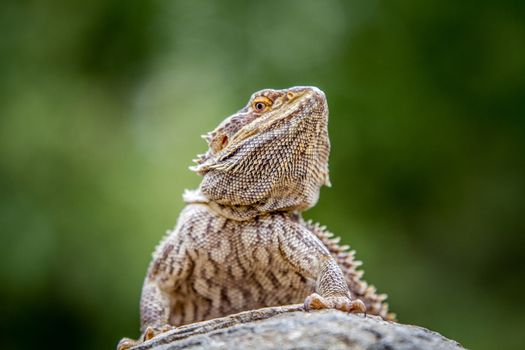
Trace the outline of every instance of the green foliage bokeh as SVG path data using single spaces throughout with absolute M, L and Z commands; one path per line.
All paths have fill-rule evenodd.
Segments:
M 323 188 L 319 204 L 304 215 L 324 223 L 353 247 L 364 264 L 367 280 L 389 295 L 390 304 L 401 322 L 426 326 L 475 349 L 520 349 L 525 342 L 522 295 L 525 288 L 523 241 L 525 223 L 525 2 L 516 1 L 266 1 L 63 1 L 7 1 L 0 12 L 0 280 L 2 349 L 34 348 L 46 343 L 77 349 L 113 348 L 121 336 L 138 336 L 138 304 L 142 280 L 152 251 L 166 230 L 174 225 L 182 205 L 182 190 L 198 186 L 199 178 L 187 169 L 195 155 L 207 148 L 199 137 L 244 105 L 252 92 L 267 87 L 282 88 L 294 85 L 316 85 L 325 91 L 329 100 L 332 149 L 330 164 L 332 188 Z

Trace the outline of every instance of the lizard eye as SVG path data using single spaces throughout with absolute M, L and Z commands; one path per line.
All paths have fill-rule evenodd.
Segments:
M 269 99 L 265 97 L 258 97 L 260 98 L 256 98 L 252 103 L 252 107 L 255 112 L 260 113 L 264 112 L 265 111 L 272 105 L 272 101 Z

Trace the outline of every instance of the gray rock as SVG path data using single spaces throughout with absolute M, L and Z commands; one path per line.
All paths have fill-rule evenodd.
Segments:
M 311 311 L 305 312 L 300 304 L 291 306 L 275 307 L 249 311 L 230 316 L 183 326 L 162 334 L 140 345 L 133 347 L 133 350 L 220 349 L 341 349 L 398 350 L 431 349 L 439 350 L 452 349 L 456 350 L 464 349 L 460 344 L 437 333 L 421 327 L 385 321 L 379 317 L 350 314 L 334 310 Z

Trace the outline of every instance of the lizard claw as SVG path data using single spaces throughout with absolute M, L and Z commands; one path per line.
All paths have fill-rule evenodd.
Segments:
M 127 350 L 136 345 L 142 342 L 139 340 L 135 340 L 128 338 L 122 338 L 119 342 L 117 346 L 117 350 Z
M 170 325 L 166 325 L 159 327 L 154 327 L 148 326 L 141 336 L 138 340 L 134 340 L 129 338 L 124 338 L 120 340 L 117 346 L 117 350 L 127 350 L 134 346 L 142 343 L 151 339 L 160 334 L 168 331 L 176 327 Z
M 352 300 L 348 297 L 344 296 L 334 297 L 323 297 L 317 293 L 313 293 L 305 299 L 304 306 L 306 310 L 315 309 L 335 309 L 340 310 L 345 312 L 360 313 L 366 313 L 366 306 L 360 299 Z

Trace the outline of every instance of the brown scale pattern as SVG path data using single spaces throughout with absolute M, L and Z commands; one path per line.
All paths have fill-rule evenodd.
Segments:
M 278 213 L 259 216 L 257 220 L 241 221 L 226 219 L 203 204 L 193 204 L 187 206 L 181 214 L 187 220 L 167 235 L 157 249 L 146 281 L 142 300 L 150 303 L 142 307 L 143 325 L 153 325 L 159 327 L 166 323 L 177 325 L 185 324 L 217 317 L 241 311 L 269 306 L 303 302 L 305 296 L 314 291 L 314 283 L 308 280 L 309 274 L 297 270 L 289 261 L 291 254 L 305 255 L 315 244 L 305 241 L 290 242 L 287 254 L 282 254 L 282 241 L 292 228 L 292 223 L 299 232 L 302 228 L 300 224 L 292 220 L 290 213 Z M 167 300 L 171 306 L 169 312 L 163 312 L 160 320 L 157 304 L 166 305 Z M 314 269 L 315 259 L 308 258 L 302 263 Z M 180 261 L 186 261 L 184 267 L 173 270 L 172 266 L 182 266 Z M 151 293 L 155 288 L 162 292 Z
M 307 309 L 334 308 L 346 311 L 365 312 L 393 320 L 394 315 L 389 313 L 384 294 L 377 294 L 374 287 L 361 280 L 362 273 L 356 269 L 361 263 L 354 259 L 354 254 L 322 226 L 302 220 L 300 212 L 316 204 L 321 185 L 329 185 L 328 162 L 330 147 L 327 128 L 328 108 L 324 93 L 315 87 L 295 87 L 283 90 L 263 90 L 253 94 L 246 106 L 238 112 L 224 120 L 217 128 L 205 136 L 209 149 L 205 154 L 198 156 L 193 170 L 204 177 L 200 186 L 196 191 L 187 191 L 184 196 L 187 205 L 181 213 L 174 230 L 168 232 L 155 251 L 144 283 L 141 300 L 141 319 L 142 341 L 170 327 L 218 317 L 250 309 L 303 302 Z M 118 347 L 123 350 L 137 342 L 124 338 Z

